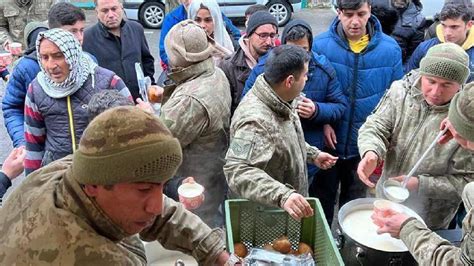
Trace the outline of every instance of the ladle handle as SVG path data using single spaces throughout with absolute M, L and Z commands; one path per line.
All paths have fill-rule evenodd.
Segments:
M 413 167 L 410 171 L 405 177 L 403 181 L 402 186 L 405 187 L 407 183 L 409 178 L 414 174 L 420 165 L 422 161 L 426 158 L 428 154 L 434 147 L 437 143 L 440 138 L 445 134 L 448 129 L 446 126 L 444 129 L 439 132 L 435 139 L 430 145 Z

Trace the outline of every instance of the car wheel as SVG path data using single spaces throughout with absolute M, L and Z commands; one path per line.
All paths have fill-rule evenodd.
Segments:
M 165 15 L 165 8 L 163 4 L 158 2 L 146 2 L 148 3 L 144 3 L 142 7 L 140 8 L 139 17 L 140 20 L 145 27 L 150 28 L 156 29 L 160 28 L 163 22 Z
M 290 6 L 286 1 L 277 0 L 273 1 L 272 1 L 267 5 L 270 13 L 277 19 L 278 25 L 279 26 L 284 26 L 290 19 L 292 14 L 292 10 Z

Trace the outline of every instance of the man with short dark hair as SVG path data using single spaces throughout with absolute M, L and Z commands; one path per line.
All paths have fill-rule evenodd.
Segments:
M 24 132 L 24 104 L 28 86 L 40 71 L 37 55 L 36 46 L 36 38 L 40 32 L 48 30 L 48 25 L 36 22 L 31 22 L 25 28 L 25 42 L 28 43 L 28 47 L 25 51 L 23 56 L 15 67 L 6 86 L 5 94 L 3 98 L 2 105 L 3 115 L 8 134 L 12 140 L 14 148 L 25 145 Z M 84 26 L 86 18 L 83 10 L 69 3 L 59 3 L 52 6 L 48 14 L 48 18 L 49 28 L 61 28 L 72 33 L 79 42 L 82 43 Z M 93 56 L 89 55 L 94 60 Z
M 229 81 L 232 99 L 231 113 L 233 114 L 239 103 L 245 83 L 251 71 L 258 61 L 260 57 L 267 53 L 267 51 L 274 46 L 274 42 L 278 37 L 278 29 L 277 22 L 274 16 L 267 11 L 258 11 L 250 17 L 249 21 L 247 24 L 247 34 L 239 39 L 240 46 L 232 56 L 222 61 L 220 67 L 224 72 Z
M 136 71 L 135 70 L 135 63 L 141 63 L 144 75 L 149 77 L 154 85 L 154 75 L 155 71 L 154 66 L 154 59 L 150 52 L 148 44 L 144 34 L 144 29 L 140 24 L 134 21 L 126 20 L 123 17 L 124 12 L 121 0 L 95 0 L 98 22 L 94 25 L 87 28 L 84 34 L 84 40 L 83 47 L 84 51 L 91 53 L 97 58 L 99 66 L 109 69 L 116 73 L 123 80 L 130 91 L 134 100 L 140 97 Z
M 231 125 L 231 144 L 226 156 L 226 162 L 224 170 L 232 195 L 272 206 L 281 207 L 296 219 L 312 216 L 314 212 L 304 197 L 308 195 L 308 184 L 306 163 L 312 163 L 324 169 L 330 168 L 336 162 L 337 158 L 323 152 L 305 142 L 300 121 L 293 104 L 295 100 L 300 94 L 305 85 L 310 57 L 303 48 L 291 45 L 283 45 L 272 50 L 266 62 L 264 74 L 259 76 L 255 84 L 236 109 Z
M 328 221 L 331 225 L 337 193 L 340 184 L 339 207 L 351 200 L 366 196 L 366 188 L 356 175 L 357 166 L 360 159 L 357 144 L 358 130 L 375 107 L 392 82 L 399 79 L 403 76 L 401 49 L 394 39 L 383 33 L 378 19 L 371 15 L 371 0 L 337 0 L 337 16 L 330 26 L 328 31 L 316 37 L 313 43 L 313 49 L 316 53 L 325 55 L 335 68 L 337 76 L 349 105 L 339 122 L 324 127 L 326 147 L 339 157 L 337 165 L 328 171 L 319 171 L 316 175 L 313 185 L 316 191 L 316 196 L 320 199 Z
M 146 265 L 147 261 L 142 241 L 158 241 L 167 249 L 179 250 L 193 256 L 200 265 L 224 265 L 229 258 L 222 236 L 222 229 L 211 229 L 181 205 L 163 195 L 163 185 L 176 171 L 182 161 L 182 154 L 179 142 L 158 118 L 133 106 L 112 108 L 99 115 L 88 125 L 74 154 L 53 163 L 34 173 L 17 189 L 13 192 L 0 210 L 0 264 L 5 265 L 19 264 L 24 265 Z
M 313 40 L 312 30 L 309 24 L 302 20 L 294 19 L 287 24 L 284 29 L 281 38 L 283 44 L 291 44 L 299 46 L 311 53 L 311 57 L 308 68 L 308 77 L 303 92 L 305 96 L 300 96 L 301 101 L 298 101 L 296 108 L 301 121 L 306 141 L 313 146 L 323 149 L 324 143 L 323 125 L 330 123 L 337 123 L 341 118 L 347 106 L 347 100 L 343 93 L 335 71 L 328 59 L 323 55 L 319 55 L 311 51 Z M 243 94 L 246 94 L 254 84 L 258 76 L 264 72 L 264 66 L 268 57 L 268 53 L 260 58 L 257 66 L 253 69 L 246 82 Z M 308 164 L 308 179 L 310 187 L 318 168 L 312 164 Z
M 406 66 L 406 72 L 419 68 L 421 59 L 425 56 L 427 52 L 431 47 L 440 43 L 450 42 L 459 45 L 466 51 L 469 56 L 470 60 L 469 66 L 471 73 L 468 79 L 467 83 L 474 81 L 474 64 L 473 60 L 474 56 L 474 31 L 471 30 L 473 25 L 471 9 L 462 4 L 449 3 L 444 5 L 439 15 L 440 23 L 436 29 L 436 37 L 425 41 L 420 44 L 413 53 Z

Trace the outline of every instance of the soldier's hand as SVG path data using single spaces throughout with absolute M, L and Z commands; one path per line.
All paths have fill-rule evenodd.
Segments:
M 375 184 L 371 182 L 369 178 L 372 174 L 376 168 L 378 163 L 378 156 L 375 152 L 371 151 L 369 151 L 364 154 L 364 156 L 359 163 L 357 170 L 357 174 L 358 174 L 360 180 L 365 184 L 370 187 L 375 187 Z
M 289 213 L 294 219 L 298 220 L 305 217 L 309 217 L 313 215 L 313 210 L 310 205 L 305 198 L 301 195 L 297 193 L 292 193 L 285 202 L 283 206 L 283 209 Z
M 324 137 L 324 141 L 326 146 L 330 147 L 331 149 L 335 150 L 336 148 L 337 141 L 335 132 L 331 125 L 327 124 L 326 123 L 323 127 Z
M 408 181 L 406 185 L 406 188 L 410 191 L 418 191 L 419 184 L 419 180 L 418 177 L 412 176 L 411 176 Z M 403 175 L 399 176 L 390 178 L 398 181 L 401 183 L 403 182 L 405 175 Z
M 226 265 L 226 264 L 228 261 L 230 257 L 229 253 L 225 251 L 222 251 L 218 256 L 215 262 L 215 265 Z
M 373 214 L 372 217 L 373 222 L 379 227 L 377 231 L 378 234 L 389 233 L 392 237 L 396 238 L 400 237 L 401 226 L 410 216 L 403 213 L 399 213 L 394 211 L 388 211 L 388 212 L 384 210 L 383 212 Z M 381 213 L 386 214 L 382 216 Z
M 318 157 L 314 159 L 314 161 L 315 165 L 324 170 L 328 169 L 335 165 L 335 164 L 337 161 L 338 157 L 332 156 L 331 154 L 324 152 L 320 152 L 318 155 Z
M 447 126 L 448 128 L 448 130 L 438 141 L 439 144 L 444 144 L 453 139 L 453 135 L 450 129 L 452 126 L 448 118 L 445 118 L 440 124 L 440 130 L 444 130 Z
M 302 100 L 298 103 L 297 110 L 298 113 L 300 117 L 305 118 L 311 118 L 315 113 L 317 109 L 317 107 L 312 100 L 306 97 L 302 96 L 300 96 Z

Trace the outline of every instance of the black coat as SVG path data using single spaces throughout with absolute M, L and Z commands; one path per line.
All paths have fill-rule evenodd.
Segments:
M 137 22 L 127 20 L 123 20 L 121 24 L 121 36 L 118 37 L 109 32 L 105 26 L 99 22 L 87 28 L 84 34 L 83 50 L 90 53 L 96 57 L 99 65 L 116 73 L 123 80 L 130 91 L 134 99 L 140 97 L 135 68 L 135 63 L 140 61 L 145 76 L 149 76 L 154 84 L 154 59 L 150 52 L 144 33 L 143 27 Z

